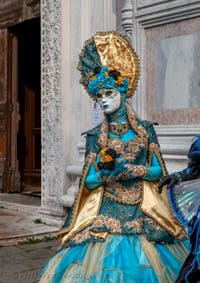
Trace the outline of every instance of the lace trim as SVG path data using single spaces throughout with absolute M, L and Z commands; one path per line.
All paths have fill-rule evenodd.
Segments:
M 109 197 L 107 198 L 111 198 L 110 199 L 122 204 L 133 205 L 140 203 L 142 196 L 138 197 L 140 198 L 134 201 L 130 201 L 126 199 L 124 199 L 121 197 L 116 196 L 110 193 L 105 191 L 104 194 L 104 196 Z
M 145 177 L 149 172 L 149 168 L 145 166 L 137 165 L 128 164 L 127 163 L 126 168 L 132 172 L 134 177 Z

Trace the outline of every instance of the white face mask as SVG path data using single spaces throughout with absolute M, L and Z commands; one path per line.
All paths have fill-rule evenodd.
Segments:
M 118 109 L 119 109 L 121 102 L 121 95 L 119 91 L 116 90 L 118 89 L 100 89 L 97 94 L 97 100 L 100 105 L 101 109 L 107 114 L 113 113 L 114 112 Z

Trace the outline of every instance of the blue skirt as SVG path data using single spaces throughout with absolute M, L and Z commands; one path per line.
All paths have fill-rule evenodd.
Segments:
M 117 235 L 109 234 L 104 242 L 92 242 L 71 247 L 63 248 L 52 258 L 49 261 L 44 268 L 40 283 L 81 283 L 85 282 L 90 283 L 134 283 L 143 282 L 154 283 L 161 282 L 159 283 L 175 282 L 178 274 L 189 252 L 189 243 L 187 240 L 178 242 L 174 244 L 161 244 L 149 242 L 142 236 L 134 235 Z

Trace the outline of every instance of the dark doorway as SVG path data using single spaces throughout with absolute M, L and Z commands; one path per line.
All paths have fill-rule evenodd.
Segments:
M 18 98 L 17 96 L 18 104 L 18 129 L 16 143 L 17 141 L 17 152 L 18 167 L 20 179 L 20 188 L 21 192 L 29 194 L 40 194 L 41 180 L 41 112 L 40 108 L 41 104 L 40 75 L 40 19 L 36 18 L 22 23 L 15 26 L 11 30 L 16 36 L 18 43 Z

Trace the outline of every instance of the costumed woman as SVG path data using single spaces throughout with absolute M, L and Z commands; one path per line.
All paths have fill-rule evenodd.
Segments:
M 155 131 L 151 122 L 140 120 L 127 103 L 127 98 L 131 97 L 136 88 L 140 69 L 138 57 L 127 39 L 114 31 L 96 34 L 86 42 L 80 55 L 78 67 L 81 73 L 81 82 L 90 96 L 100 104 L 105 115 L 102 124 L 86 132 L 86 158 L 81 177 L 79 190 L 75 202 L 60 234 L 62 241 L 62 247 L 57 253 L 46 265 L 40 283 L 88 282 L 93 283 L 122 282 L 131 283 L 146 282 L 151 283 L 162 282 L 174 282 L 181 267 L 189 251 L 185 230 L 172 213 L 167 198 L 167 194 L 158 194 L 157 181 L 167 172 L 160 150 Z
M 160 180 L 159 187 L 159 192 L 162 193 L 163 186 L 167 185 L 169 192 L 169 196 L 171 204 L 177 217 L 183 225 L 187 228 L 190 239 L 191 246 L 191 250 L 183 265 L 176 281 L 176 283 L 195 283 L 200 282 L 200 136 L 198 136 L 192 144 L 189 150 L 188 154 L 189 162 L 187 168 L 183 169 L 183 170 L 164 177 Z

